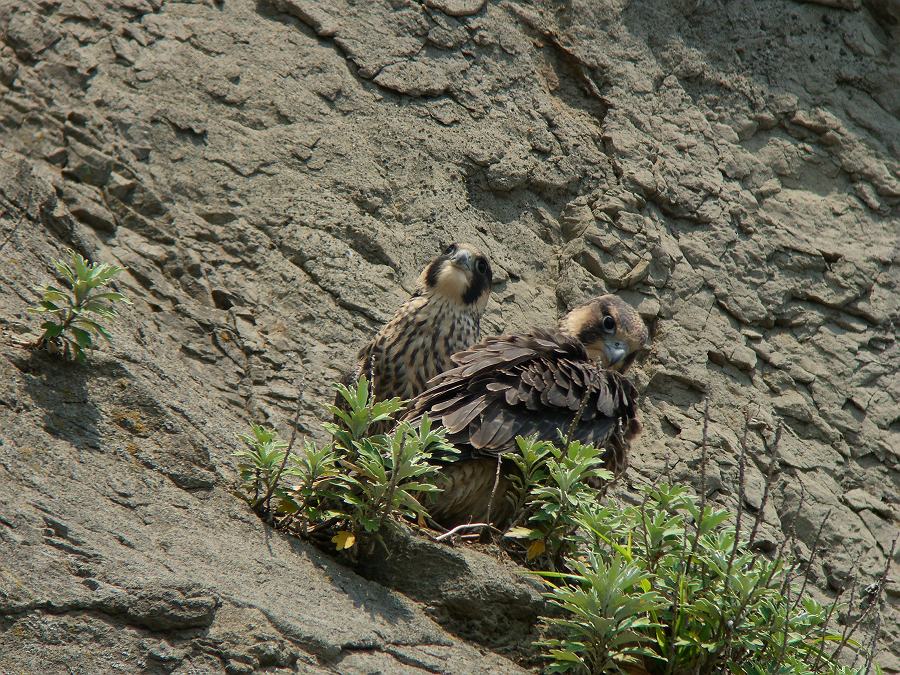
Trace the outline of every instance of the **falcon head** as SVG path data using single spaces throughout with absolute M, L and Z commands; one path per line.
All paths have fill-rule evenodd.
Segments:
M 604 295 L 592 299 L 572 310 L 560 320 L 559 327 L 561 331 L 578 339 L 583 343 L 591 359 L 599 359 L 605 368 L 624 372 L 631 364 L 638 353 L 648 348 L 649 334 L 646 326 L 635 309 L 614 295 Z
M 492 272 L 489 260 L 476 246 L 464 243 L 453 243 L 424 269 L 417 284 L 426 292 L 436 296 L 440 296 L 453 303 L 474 309 L 479 315 L 484 312 L 491 292 Z

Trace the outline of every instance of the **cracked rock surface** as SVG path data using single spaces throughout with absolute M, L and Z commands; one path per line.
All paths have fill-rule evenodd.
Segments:
M 775 0 L 514 2 L 510 0 L 344 1 L 0 0 L 0 511 L 0 671 L 89 672 L 518 672 L 496 623 L 471 620 L 479 598 L 516 603 L 510 630 L 521 640 L 537 603 L 533 588 L 473 551 L 418 566 L 415 543 L 396 559 L 369 566 L 366 579 L 309 546 L 266 531 L 233 495 L 235 435 L 253 421 L 286 427 L 300 393 L 303 428 L 318 440 L 330 383 L 352 364 L 355 352 L 407 296 L 422 265 L 451 240 L 471 240 L 490 252 L 497 282 L 482 328 L 487 333 L 552 324 L 566 309 L 592 294 L 613 290 L 638 306 L 654 333 L 652 354 L 635 370 L 646 430 L 631 454 L 631 484 L 654 480 L 669 461 L 675 477 L 698 487 L 703 401 L 710 403 L 708 490 L 718 503 L 736 505 L 739 439 L 750 416 L 746 507 L 761 508 L 763 476 L 775 462 L 764 536 L 774 544 L 793 531 L 802 560 L 825 522 L 811 583 L 823 599 L 882 570 L 898 528 L 900 433 L 900 270 L 900 11 L 884 0 L 797 2 Z M 117 285 L 135 301 L 113 327 L 114 341 L 84 367 L 25 352 L 14 344 L 37 333 L 33 286 L 52 281 L 49 263 L 66 247 L 128 268 Z M 882 605 L 882 667 L 900 672 L 900 598 L 894 584 Z M 776 454 L 763 451 L 780 423 L 785 429 Z M 437 595 L 421 573 L 441 569 Z

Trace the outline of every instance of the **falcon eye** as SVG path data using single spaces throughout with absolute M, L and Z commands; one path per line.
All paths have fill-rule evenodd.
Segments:
M 616 323 L 612 316 L 606 315 L 603 319 L 602 326 L 605 331 L 611 333 L 615 332 L 616 328 Z
M 483 275 L 487 273 L 487 264 L 485 260 L 479 258 L 475 264 L 475 269 L 477 273 Z
M 452 244 L 445 250 L 443 255 L 447 256 L 451 255 L 455 253 L 457 249 L 456 243 Z

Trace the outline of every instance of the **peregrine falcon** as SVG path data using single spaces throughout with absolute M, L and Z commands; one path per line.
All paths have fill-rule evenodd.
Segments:
M 476 246 L 464 243 L 453 243 L 439 256 L 430 262 L 420 274 L 413 294 L 369 343 L 359 351 L 357 369 L 344 380 L 347 384 L 364 375 L 372 382 L 374 395 L 381 400 L 396 397 L 409 399 L 425 390 L 427 381 L 452 366 L 451 355 L 472 345 L 478 338 L 480 322 L 491 294 L 492 272 L 489 260 Z M 347 405 L 339 394 L 334 404 L 343 409 Z
M 622 375 L 640 351 L 647 347 L 648 330 L 635 309 L 614 295 L 601 295 L 573 309 L 559 321 L 557 330 L 537 329 L 525 334 L 491 337 L 452 357 L 455 367 L 437 376 L 426 390 L 411 401 L 405 418 L 414 422 L 425 414 L 447 430 L 447 438 L 461 453 L 442 468 L 444 480 L 429 513 L 438 523 L 450 527 L 468 522 L 483 522 L 489 513 L 494 524 L 502 527 L 513 515 L 504 494 L 509 485 L 508 472 L 514 469 L 511 462 L 501 462 L 500 456 L 516 448 L 515 437 L 537 434 L 540 439 L 558 441 L 558 430 L 571 433 L 572 439 L 606 448 L 605 467 L 620 475 L 627 466 L 627 444 L 640 430 L 635 386 Z M 498 461 L 503 469 L 493 499 Z

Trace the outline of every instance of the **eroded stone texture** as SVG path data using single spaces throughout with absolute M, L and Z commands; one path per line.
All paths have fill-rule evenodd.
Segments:
M 145 667 L 165 671 L 279 668 L 303 671 L 513 670 L 513 663 L 463 643 L 427 618 L 420 605 L 359 578 L 308 547 L 265 532 L 232 495 L 234 434 L 253 420 L 285 426 L 302 390 L 302 422 L 315 438 L 332 382 L 411 288 L 420 267 L 450 240 L 476 241 L 492 254 L 497 285 L 482 330 L 495 332 L 553 323 L 561 312 L 591 294 L 613 289 L 637 305 L 654 330 L 654 350 L 637 371 L 646 430 L 631 459 L 633 484 L 654 479 L 669 459 L 676 477 L 697 484 L 704 397 L 711 403 L 709 487 L 715 500 L 735 505 L 739 443 L 746 415 L 752 418 L 746 506 L 759 509 L 763 476 L 774 459 L 777 482 L 765 513 L 770 542 L 795 529 L 805 556 L 826 514 L 814 584 L 824 597 L 855 578 L 871 582 L 897 533 L 900 276 L 897 271 L 900 132 L 897 14 L 890 2 L 830 2 L 849 9 L 777 0 L 729 2 L 449 2 L 316 2 L 281 0 L 205 2 L 0 0 L 0 316 L 4 342 L 0 370 L 0 540 L 0 656 L 2 669 L 31 671 L 44 661 L 91 671 Z M 92 257 L 128 266 L 119 284 L 135 301 L 114 328 L 115 342 L 87 369 L 24 356 L 11 339 L 35 333 L 32 286 L 52 280 L 47 263 L 70 244 Z M 896 586 L 884 607 L 882 666 L 900 670 Z M 763 453 L 780 423 L 785 433 L 775 458 Z

